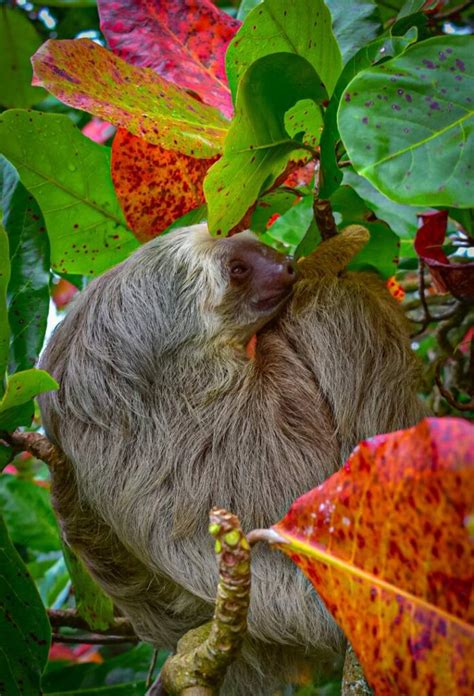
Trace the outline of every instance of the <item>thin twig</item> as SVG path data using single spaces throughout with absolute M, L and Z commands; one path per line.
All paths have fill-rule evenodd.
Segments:
M 92 628 L 84 618 L 79 615 L 75 609 L 56 610 L 48 609 L 47 611 L 51 626 L 55 629 L 66 628 L 78 629 L 102 635 L 125 636 L 129 637 L 134 635 L 134 631 L 132 626 L 128 620 L 123 617 L 119 617 L 115 618 L 111 626 L 104 630 L 98 631 Z
M 450 18 L 458 14 L 468 7 L 472 4 L 472 0 L 466 0 L 458 5 L 448 10 L 435 14 L 435 19 L 440 20 L 445 20 Z
M 52 632 L 52 641 L 56 643 L 73 644 L 83 644 L 83 643 L 95 645 L 118 644 L 131 643 L 135 644 L 139 642 L 139 638 L 135 635 L 126 636 L 110 635 L 103 635 L 92 633 L 68 635 Z
M 156 666 L 159 651 L 156 649 L 154 649 L 151 661 L 149 667 L 146 682 L 146 688 L 149 689 L 153 682 L 153 676 Z
M 458 402 L 452 393 L 443 383 L 441 375 L 441 371 L 445 364 L 449 358 L 449 356 L 445 356 L 438 360 L 435 367 L 435 382 L 442 396 L 452 408 L 463 412 L 474 411 L 474 397 L 466 404 Z

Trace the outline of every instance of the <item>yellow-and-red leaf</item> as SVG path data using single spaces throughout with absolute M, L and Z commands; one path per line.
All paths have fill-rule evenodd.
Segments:
M 378 696 L 398 694 L 439 696 L 449 694 L 472 696 L 474 691 L 474 607 L 472 600 L 474 573 L 474 547 L 466 522 L 474 510 L 474 427 L 460 418 L 424 419 L 412 429 L 375 437 L 361 443 L 342 469 L 320 486 L 297 500 L 284 519 L 272 528 L 289 543 L 280 546 L 302 569 L 315 586 L 356 650 L 368 680 Z

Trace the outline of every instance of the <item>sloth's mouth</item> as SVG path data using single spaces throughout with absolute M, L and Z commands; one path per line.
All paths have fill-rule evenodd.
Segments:
M 252 303 L 253 307 L 259 311 L 267 311 L 275 309 L 278 305 L 288 298 L 291 293 L 292 289 L 289 288 L 282 291 L 268 295 Z

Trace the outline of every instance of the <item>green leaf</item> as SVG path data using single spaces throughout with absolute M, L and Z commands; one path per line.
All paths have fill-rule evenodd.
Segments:
M 10 447 L 0 442 L 0 474 L 6 466 L 11 462 L 15 455 L 14 450 Z
M 341 0 L 325 0 L 331 14 L 333 30 L 341 51 L 344 64 L 363 46 L 375 38 L 381 28 L 381 24 L 377 6 L 372 0 L 351 0 L 351 2 L 341 2 Z
M 405 50 L 417 37 L 417 32 L 414 30 L 407 33 L 404 37 L 396 38 L 381 38 L 363 47 L 347 64 L 342 72 L 330 101 L 324 117 L 324 127 L 321 137 L 320 166 L 320 197 L 329 198 L 342 181 L 342 172 L 339 168 L 336 157 L 336 144 L 340 137 L 337 122 L 337 112 L 341 97 L 347 84 L 360 72 L 369 66 L 389 57 L 397 55 Z
M 261 3 L 261 0 L 242 0 L 239 7 L 236 17 L 239 20 L 243 22 L 247 16 L 255 7 Z
M 261 237 L 266 243 L 290 255 L 294 255 L 306 235 L 308 230 L 314 219 L 313 210 L 313 195 L 303 196 L 301 200 L 290 207 L 288 211 L 281 215 Z
M 22 10 L 10 8 L 3 4 L 0 8 L 0 75 L 2 76 L 0 84 L 0 104 L 4 107 L 28 107 L 41 101 L 46 96 L 43 89 L 31 86 L 32 72 L 30 58 L 42 43 L 42 39 L 35 29 L 33 24 Z
M 88 689 L 88 688 L 77 690 L 75 689 L 70 691 L 50 692 L 50 696 L 142 696 L 145 692 L 145 681 L 135 682 L 125 684 L 120 684 Z
M 331 16 L 323 0 L 302 0 L 297 3 L 290 3 L 285 0 L 266 0 L 250 12 L 241 28 L 229 45 L 226 55 L 226 70 L 234 101 L 239 82 L 247 69 L 256 60 L 271 54 L 285 52 L 305 58 L 313 67 L 330 94 L 333 90 L 342 67 L 341 54 L 331 28 Z
M 5 387 L 4 384 L 5 375 L 8 359 L 10 334 L 8 318 L 7 299 L 7 290 L 10 277 L 9 242 L 7 234 L 3 226 L 0 221 L 0 396 L 3 396 Z
M 30 481 L 24 480 L 12 475 L 5 474 L 0 477 L 0 509 L 4 516 L 11 537 L 14 543 L 22 545 L 33 550 L 43 552 L 56 551 L 61 549 L 57 522 L 51 505 L 49 492 L 44 488 Z
M 396 273 L 399 253 L 399 239 L 385 223 L 364 222 L 364 226 L 370 231 L 370 239 L 360 252 L 354 257 L 348 266 L 349 270 L 360 271 L 368 270 L 377 272 L 382 278 L 387 279 Z
M 97 630 L 105 630 L 112 624 L 114 616 L 113 604 L 111 598 L 103 592 L 87 571 L 83 563 L 68 545 L 64 543 L 63 550 L 66 563 L 75 591 L 76 607 L 80 616 L 84 618 L 92 629 Z
M 25 566 L 9 538 L 4 521 L 0 516 L 0 676 L 2 694 L 9 695 L 24 694 L 30 696 L 41 696 L 41 674 L 47 661 L 51 637 L 49 622 L 35 586 L 29 575 Z
M 49 608 L 60 608 L 63 604 L 65 599 L 71 588 L 71 580 L 65 562 L 64 557 L 62 554 L 46 571 L 37 583 L 41 598 L 44 604 Z
M 39 49 L 33 58 L 35 80 L 66 104 L 87 111 L 129 131 L 151 143 L 197 157 L 209 157 L 219 153 L 228 128 L 228 122 L 218 110 L 196 100 L 184 90 L 167 81 L 150 68 L 134 67 L 103 47 L 88 39 L 56 41 L 50 39 Z
M 46 371 L 39 369 L 34 368 L 10 375 L 8 379 L 6 391 L 0 403 L 0 412 L 25 404 L 39 394 L 49 391 L 57 389 L 59 385 Z
M 414 238 L 418 226 L 417 209 L 412 207 L 394 202 L 372 186 L 368 180 L 356 174 L 351 167 L 344 168 L 343 182 L 353 188 L 380 220 L 385 221 L 396 234 L 402 238 Z
M 17 169 L 23 184 L 36 198 L 46 221 L 51 247 L 51 262 L 53 270 L 63 273 L 97 275 L 126 258 L 139 244 L 127 227 L 114 191 L 110 173 L 110 149 L 96 144 L 81 134 L 66 116 L 53 115 L 17 110 L 12 110 L 0 115 L 0 137 L 5 155 Z
M 3 222 L 9 238 L 10 247 L 11 275 L 8 288 L 9 321 L 11 332 L 9 371 L 14 372 L 32 367 L 36 362 L 43 345 L 49 308 L 49 243 L 42 213 L 36 201 L 20 182 L 17 172 L 5 158 L 0 157 L 0 185 L 1 203 L 4 215 Z
M 474 178 L 472 174 L 472 163 L 474 159 L 474 114 L 472 106 L 474 96 L 474 43 L 472 37 L 462 36 L 453 37 L 439 36 L 412 46 L 402 55 L 383 64 L 366 70 L 357 76 L 347 87 L 339 108 L 338 119 L 339 130 L 355 170 L 366 178 L 379 190 L 394 201 L 413 205 L 471 207 L 474 200 Z
M 280 53 L 260 58 L 248 69 L 240 83 L 237 96 L 236 113 L 224 145 L 224 154 L 210 169 L 204 183 L 204 190 L 208 206 L 209 228 L 213 234 L 224 235 L 240 222 L 259 195 L 267 191 L 284 171 L 291 159 L 308 156 L 301 148 L 301 143 L 289 136 L 285 128 L 285 113 L 299 101 L 309 99 L 319 103 L 326 95 L 312 66 L 304 59 L 299 56 L 286 53 Z

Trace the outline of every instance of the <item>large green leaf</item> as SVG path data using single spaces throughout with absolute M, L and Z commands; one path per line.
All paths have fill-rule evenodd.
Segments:
M 91 40 L 76 40 L 48 41 L 38 50 L 33 59 L 35 82 L 43 85 L 65 104 L 87 111 L 129 131 L 151 143 L 197 157 L 208 157 L 219 153 L 229 124 L 218 110 L 196 100 L 184 90 L 167 81 L 151 69 L 133 66 Z
M 17 172 L 6 159 L 0 156 L 0 192 L 4 226 L 9 237 L 11 264 L 11 274 L 8 290 L 9 322 L 12 336 L 10 346 L 9 371 L 14 372 L 24 370 L 33 366 L 36 362 L 43 344 L 49 308 L 49 281 L 50 275 L 49 244 L 44 220 L 40 208 L 33 197 L 20 182 Z
M 341 2 L 341 0 L 325 0 L 331 14 L 334 33 L 336 37 L 345 63 L 363 46 L 376 37 L 380 29 L 381 24 L 377 6 L 372 0 L 351 0 L 351 2 Z
M 0 8 L 0 104 L 4 107 L 28 107 L 39 102 L 46 96 L 43 89 L 31 86 L 32 74 L 30 58 L 42 43 L 42 39 L 35 29 L 33 24 L 22 10 L 10 8 L 3 4 Z
M 347 64 L 341 74 L 324 116 L 324 127 L 321 137 L 320 166 L 320 197 L 329 198 L 342 181 L 342 172 L 339 168 L 336 157 L 336 145 L 340 138 L 337 122 L 337 112 L 342 95 L 347 84 L 360 72 L 366 68 L 388 57 L 392 57 L 404 51 L 417 37 L 416 29 L 408 32 L 404 37 L 385 37 L 372 42 L 358 51 Z
M 54 513 L 51 506 L 49 492 L 44 488 L 32 482 L 17 478 L 16 476 L 4 474 L 0 478 L 0 509 L 4 517 L 13 542 L 41 552 L 57 551 L 61 549 L 58 527 Z
M 204 191 L 208 205 L 209 227 L 212 233 L 223 236 L 242 219 L 259 195 L 269 189 L 284 171 L 290 160 L 307 154 L 301 150 L 302 139 L 290 138 L 285 127 L 285 113 L 300 100 L 310 99 L 319 103 L 325 96 L 325 91 L 313 67 L 302 57 L 287 53 L 277 53 L 259 59 L 248 69 L 240 83 L 237 96 L 236 113 L 224 145 L 224 155 L 210 169 L 204 183 Z
M 314 68 L 330 94 L 333 90 L 342 67 L 341 54 L 331 28 L 331 16 L 323 0 L 301 0 L 295 3 L 290 3 L 285 0 L 265 0 L 249 13 L 244 23 L 230 44 L 226 54 L 226 69 L 232 93 L 235 98 L 239 81 L 249 66 L 256 60 L 270 54 L 285 52 L 304 57 Z
M 105 594 L 89 574 L 79 557 L 74 553 L 70 547 L 63 545 L 64 555 L 69 573 L 74 587 L 76 604 L 79 615 L 83 617 L 91 628 L 97 630 L 104 630 L 108 628 L 113 621 L 114 615 L 114 610 L 111 598 Z
M 14 696 L 22 694 L 30 696 L 41 696 L 41 674 L 47 661 L 51 636 L 49 622 L 35 586 L 29 575 L 25 566 L 9 538 L 4 521 L 0 516 L 0 676 L 2 694 Z
M 110 173 L 110 150 L 93 142 L 81 134 L 66 116 L 53 115 L 17 110 L 12 110 L 0 115 L 0 138 L 4 154 L 17 169 L 23 184 L 36 197 L 46 221 L 51 247 L 51 258 L 52 268 L 61 273 L 72 273 L 86 275 L 96 275 L 126 258 L 139 244 L 128 229 L 114 191 Z
M 339 108 L 338 117 L 339 130 L 355 170 L 391 199 L 413 205 L 471 207 L 474 202 L 474 179 L 472 170 L 474 158 L 474 38 L 463 36 L 439 36 L 412 46 L 401 55 L 383 64 L 366 70 L 355 77 L 347 87 Z
M 32 367 L 31 369 L 16 373 L 10 376 L 7 381 L 5 393 L 0 401 L 0 430 L 4 430 L 11 431 L 21 425 L 29 425 L 33 416 L 33 404 L 32 399 L 39 394 L 58 388 L 58 384 L 47 372 Z
M 10 333 L 9 328 L 7 302 L 7 290 L 10 277 L 9 242 L 7 234 L 0 220 L 0 397 L 4 395 L 4 383 L 6 368 L 8 360 Z

